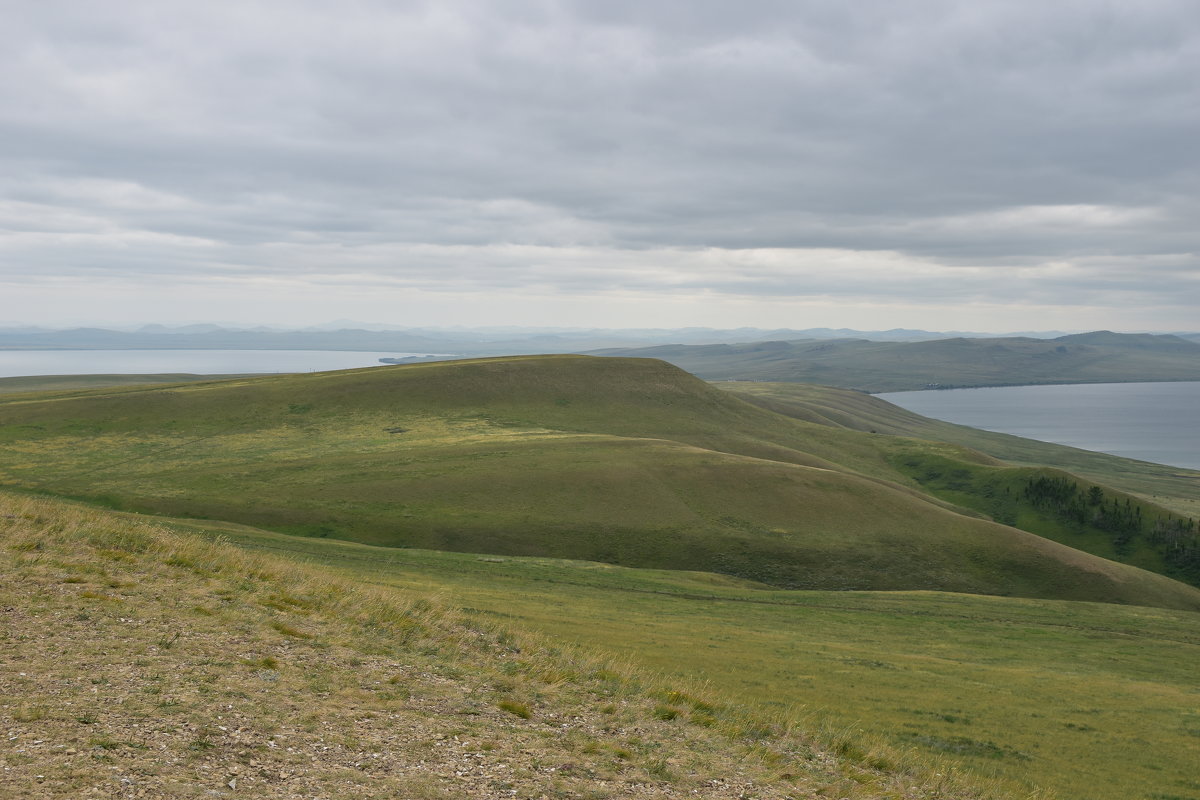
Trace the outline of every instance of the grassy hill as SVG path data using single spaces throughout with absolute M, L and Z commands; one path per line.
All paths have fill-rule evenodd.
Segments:
M 169 373 L 165 374 L 99 374 L 77 375 L 43 375 L 0 378 L 0 394 L 7 394 L 31 392 L 59 392 L 113 387 L 208 381 L 216 379 L 242 377 L 238 375 L 201 375 L 185 373 Z
M 422 591 L 369 585 L 336 571 L 260 555 L 96 511 L 0 493 L 0 643 L 5 653 L 0 682 L 0 793 L 7 797 L 60 798 L 88 796 L 186 798 L 203 796 L 405 798 L 417 800 L 526 797 L 800 798 L 820 795 L 853 798 L 1000 798 L 995 782 L 962 779 L 926 757 L 889 748 L 868 737 L 795 730 L 781 714 L 697 692 L 688 681 L 663 682 L 651 673 L 448 608 Z
M 1056 383 L 1200 380 L 1200 344 L 1174 335 L 1120 334 L 1103 331 L 1045 339 L 1019 337 L 979 339 L 961 338 L 914 342 L 885 342 L 858 340 L 761 342 L 741 345 L 672 345 L 634 349 L 596 351 L 596 355 L 661 358 L 705 379 L 811 383 L 876 392 L 958 387 Z
M 0 747 L 0 789 L 21 797 L 76 797 L 89 789 L 174 798 L 215 791 L 266 797 L 329 796 L 436 798 L 526 796 L 642 797 L 1061 798 L 1144 800 L 1200 796 L 1191 765 L 1200 724 L 1194 705 L 1194 663 L 1200 652 L 1200 614 L 1139 607 L 920 592 L 785 592 L 711 574 L 628 569 L 599 563 L 393 549 L 276 534 L 224 522 L 154 520 L 0 492 L 0 644 L 5 647 L 0 713 L 7 735 Z
M 0 479 L 18 491 L 0 491 L 0 722 L 0 795 L 73 798 L 86 792 L 171 797 L 218 792 L 269 797 L 640 797 L 1053 798 L 1196 800 L 1200 790 L 1191 769 L 1200 723 L 1193 700 L 1200 628 L 1196 590 L 1073 547 L 1167 570 L 1152 547 L 1116 552 L 1109 531 L 1079 530 L 1022 491 L 1028 481 L 1093 468 L 1106 499 L 1164 514 L 1142 498 L 1158 493 L 1175 507 L 1196 496 L 1194 476 L 927 420 L 860 393 L 793 384 L 734 383 L 738 397 L 655 361 L 546 356 L 145 387 L 73 388 L 0 397 Z M 67 494 L 113 506 L 193 518 L 147 518 L 34 495 Z M 896 589 L 961 587 L 1008 597 Z M 1008 515 L 1040 537 L 983 519 Z
M 989 517 L 1085 551 L 1200 584 L 1200 547 L 1195 520 L 1200 510 L 1200 472 L 1132 460 L 999 434 L 929 419 L 860 392 L 805 384 L 728 382 L 717 385 L 763 407 L 793 417 L 840 429 L 867 431 L 887 435 L 878 444 L 893 465 L 927 491 L 950 502 L 983 512 Z M 1177 529 L 1186 535 L 1186 546 L 1168 534 Z M 979 459 L 980 452 L 1002 461 Z M 1054 498 L 1045 491 L 1056 487 Z
M 953 507 L 923 492 L 872 434 L 793 419 L 742 401 L 659 361 L 557 356 L 482 360 L 178 385 L 167 388 L 130 388 L 0 400 L 0 477 L 6 484 L 140 511 L 234 521 L 289 533 L 393 546 L 601 561 L 631 566 L 716 572 L 787 588 L 852 589 L 924 589 L 1200 608 L 1200 592 L 1166 578 L 1099 558 Z
M 1017 465 L 1055 467 L 1155 502 L 1185 516 L 1200 517 L 1200 471 L 1146 462 L 974 428 L 925 417 L 862 392 L 812 384 L 732 381 L 713 383 L 718 387 L 772 411 L 799 419 L 837 428 L 956 444 Z

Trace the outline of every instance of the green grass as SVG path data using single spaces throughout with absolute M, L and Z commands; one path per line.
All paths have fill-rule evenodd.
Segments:
M 845 737 L 847 753 L 874 735 L 918 753 L 947 758 L 966 771 L 1028 788 L 1048 786 L 1064 798 L 1128 800 L 1163 795 L 1198 797 L 1191 766 L 1200 729 L 1194 669 L 1200 654 L 1200 614 L 1140 607 L 924 592 L 787 592 L 711 574 L 631 569 L 596 563 L 410 550 L 399 551 L 326 540 L 302 539 L 235 526 L 182 521 L 176 524 L 239 544 L 325 565 L 357 580 L 423 592 L 438 592 L 475 617 L 541 632 L 625 659 L 639 668 L 660 673 L 664 682 L 703 682 L 710 697 L 731 698 L 766 712 L 774 711 L 833 738 Z M 650 713 L 660 719 L 690 704 L 687 693 L 662 694 Z M 670 719 L 672 724 L 694 715 L 704 725 L 702 706 Z
M 1200 652 L 1200 614 L 1145 606 L 1197 608 L 1195 590 L 970 515 L 1016 513 L 1018 523 L 1074 544 L 1098 548 L 1044 515 L 982 502 L 1026 472 L 958 445 L 911 438 L 940 426 L 863 395 L 804 387 L 802 396 L 751 383 L 758 407 L 655 362 L 549 357 L 54 393 L 0 398 L 0 479 L 25 490 L 86 498 L 112 507 L 223 520 L 176 519 L 172 527 L 305 561 L 348 582 L 422 598 L 441 594 L 479 625 L 531 630 L 623 660 L 661 687 L 640 709 L 640 719 L 673 729 L 731 730 L 730 705 L 754 711 L 731 735 L 755 748 L 794 724 L 848 762 L 875 770 L 940 758 L 1027 795 L 1043 784 L 1066 798 L 1197 797 L 1189 767 L 1200 730 L 1193 668 Z M 179 608 L 195 626 L 220 626 L 228 600 L 253 585 L 264 634 L 295 648 L 325 644 L 329 594 L 272 579 L 280 568 L 256 565 L 222 591 L 181 594 Z M 62 577 L 93 615 L 130 615 L 150 596 L 131 571 L 149 544 L 97 523 L 92 544 L 113 565 L 92 579 L 88 561 Z M 541 719 L 543 690 L 571 681 L 572 667 L 549 659 L 517 682 L 502 674 L 469 713 L 500 712 L 519 725 Z M 659 781 L 682 773 L 635 742 L 585 750 L 635 764 Z M 186 582 L 215 574 L 205 552 L 180 546 L 162 554 L 160 567 Z M 144 645 L 163 657 L 190 652 L 188 629 L 167 616 Z M 1174 483 L 1148 468 L 1124 477 L 1188 503 L 1185 476 Z M 979 434 L 993 456 L 1041 452 L 1032 444 Z M 253 664 L 290 679 L 286 658 L 267 669 L 263 652 L 231 658 L 239 680 Z M 593 711 L 606 718 L 627 714 L 623 699 L 607 695 L 605 667 Z M 25 536 L 8 549 L 22 559 L 42 559 L 42 540 Z M 918 587 L 1059 599 L 1028 599 L 900 590 Z M 392 617 L 388 635 L 425 637 Z M 313 674 L 304 691 L 326 692 L 330 678 Z M 1154 567 L 1152 552 L 1113 553 Z M 26 704 L 13 717 L 48 713 Z M 1133 606 L 1069 601 L 1062 599 L 1125 601 Z
M 1140 496 L 1186 516 L 1200 516 L 1200 471 L 1191 470 L 1135 460 L 978 429 L 927 418 L 861 392 L 809 384 L 753 382 L 721 382 L 714 385 L 778 413 L 835 428 L 957 444 L 1017 465 L 1056 467 L 1093 481 Z
M 532 712 L 528 705 L 521 702 L 509 700 L 502 700 L 497 703 L 497 707 L 513 715 L 522 719 L 530 719 L 532 716 Z
M 887 443 L 868 433 L 798 420 L 741 401 L 661 362 L 563 356 L 485 360 L 249 379 L 0 401 L 0 480 L 7 484 L 130 510 L 233 521 L 304 536 L 339 538 L 384 545 L 525 556 L 540 555 L 650 567 L 716 572 L 782 587 L 832 589 L 925 589 L 1200 607 L 1200 592 L 963 513 L 927 494 L 893 465 Z
M 786 724 L 783 716 L 682 680 L 663 686 L 659 675 L 473 614 L 457 612 L 422 588 L 392 586 L 317 564 L 304 565 L 76 505 L 0 493 L 0 596 L 6 680 L 0 683 L 0 716 L 7 734 L 1 783 L 7 796 L 56 798 L 139 793 L 155 797 L 238 792 L 257 797 L 607 797 L 633 784 L 639 793 L 719 797 L 840 797 L 849 800 L 982 800 L 1012 796 L 1002 782 L 959 777 L 946 761 L 888 747 L 866 734 L 830 734 Z M 84 597 L 63 578 L 84 576 L 95 582 L 119 582 L 124 603 L 117 609 Z M 299 640 L 279 629 L 283 614 L 268 601 L 303 608 L 307 637 Z M 704 710 L 705 719 L 693 725 L 661 714 L 662 699 Z M 198 602 L 217 607 L 211 615 L 192 614 Z
M 241 375 L 201 375 L 185 373 L 172 373 L 168 374 L 112 374 L 56 375 L 9 377 L 0 378 L 0 394 L 43 392 L 65 393 L 126 386 L 139 386 L 196 382 L 225 378 L 242 377 Z
M 923 489 L 954 504 L 979 511 L 996 520 L 1097 555 L 1200 584 L 1200 566 L 1196 557 L 1196 518 L 1200 516 L 1200 472 L 1100 454 L 947 423 L 922 417 L 870 396 L 846 390 L 802 384 L 726 383 L 717 385 L 779 413 L 834 428 L 874 432 L 891 464 Z M 1023 500 L 1024 487 L 1032 477 L 1047 474 L 1047 466 L 1068 471 L 1067 479 L 1087 492 L 1093 485 L 1107 497 L 1133 504 L 1143 522 L 1133 536 L 1123 539 L 1110 527 L 1083 524 Z M 1155 531 L 1160 524 L 1190 528 L 1189 545 L 1181 550 Z
M 1170 576 L 1193 585 L 1200 585 L 1200 552 L 1196 545 L 1196 521 L 1164 510 L 1134 496 L 1098 486 L 1057 470 L 1029 467 L 1002 467 L 972 463 L 925 451 L 921 447 L 897 448 L 892 462 L 930 492 L 949 501 L 983 512 L 993 519 L 1080 550 Z M 1058 486 L 1058 491 L 1046 494 L 1046 486 Z

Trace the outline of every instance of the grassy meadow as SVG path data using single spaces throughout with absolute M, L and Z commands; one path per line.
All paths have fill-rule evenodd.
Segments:
M 856 800 L 993 800 L 1014 796 L 1004 782 L 964 774 L 947 761 L 898 750 L 860 731 L 803 729 L 789 716 L 679 676 L 666 680 L 659 673 L 473 612 L 460 612 L 425 586 L 380 585 L 368 575 L 253 552 L 142 520 L 67 503 L 0 493 L 0 641 L 5 657 L 0 662 L 0 793 L 7 797 L 60 798 L 87 796 L 186 798 L 205 796 L 402 798 L 436 800 L 544 797 L 769 800 L 834 797 Z
M 892 466 L 930 494 L 998 521 L 1093 554 L 1171 576 L 1195 585 L 1200 584 L 1200 559 L 1181 558 L 1154 537 L 1158 523 L 1185 525 L 1194 535 L 1200 511 L 1200 472 L 1128 459 L 984 431 L 925 418 L 874 397 L 855 391 L 800 384 L 727 382 L 716 385 L 774 412 L 841 430 L 867 431 L 878 435 L 878 445 Z M 1082 492 L 1101 492 L 1104 504 L 1128 504 L 1142 523 L 1136 535 L 1123 535 L 1109 526 L 1082 523 L 1026 496 L 1029 483 L 1044 478 L 1068 481 Z
M 793 384 L 709 386 L 659 361 L 564 356 L 503 359 L 155 385 L 80 385 L 0 396 L 0 550 L 7 606 L 22 614 L 0 641 L 16 644 L 0 706 L 18 740 L 0 759 L 20 771 L 22 796 L 67 796 L 119 768 L 162 796 L 176 796 L 174 780 L 257 786 L 263 791 L 457 798 L 468 784 L 408 773 L 399 761 L 373 773 L 391 782 L 349 787 L 372 751 L 425 759 L 452 740 L 455 756 L 434 758 L 450 776 L 468 759 L 534 762 L 517 780 L 472 770 L 469 796 L 627 796 L 643 790 L 661 796 L 1198 800 L 1200 590 L 1156 573 L 1173 569 L 1144 537 L 1116 546 L 1107 532 L 1069 525 L 1023 498 L 1027 481 L 1068 469 L 1147 518 L 1184 512 L 1200 500 L 1193 474 L 929 421 L 859 393 Z M 127 727 L 179 712 L 184 725 L 161 726 L 171 767 L 149 772 L 144 741 Z M 96 668 L 122 690 L 111 706 L 74 713 L 87 695 L 61 694 Z M 211 709 L 227 700 L 256 744 L 225 737 Z M 29 678 L 31 664 L 56 662 L 38 635 L 50 630 L 66 658 L 45 677 Z M 74 757 L 24 744 L 49 724 Z M 269 752 L 272 732 L 295 738 L 297 755 Z M 384 747 L 389 724 L 421 735 Z M 176 670 L 187 679 L 175 698 L 162 681 Z M 32 776 L 54 770 L 54 792 Z
M 167 374 L 98 374 L 76 375 L 50 375 L 7 377 L 0 378 L 0 394 L 7 394 L 37 392 L 64 392 L 126 386 L 141 386 L 202 381 L 211 381 L 215 379 L 241 377 L 237 375 L 201 375 L 186 373 L 169 373 Z
M 233 521 L 292 534 L 406 547 L 611 562 L 629 566 L 717 572 L 786 588 L 841 589 L 924 589 L 1200 608 L 1200 591 L 1140 570 L 1133 570 L 986 519 L 931 495 L 893 463 L 888 437 L 795 419 L 746 403 L 661 362 L 564 356 L 485 360 L 308 374 L 0 399 L 0 480 L 9 485 L 149 513 Z
M 1097 482 L 1141 497 L 1185 516 L 1200 517 L 1200 471 L 1135 460 L 973 428 L 924 417 L 862 392 L 811 384 L 728 381 L 714 385 L 778 413 L 832 427 L 959 445 L 1015 465 L 1055 467 Z
M 800 728 L 860 742 L 880 741 L 923 758 L 941 758 L 970 774 L 998 780 L 1011 797 L 1028 797 L 1042 786 L 1061 798 L 1162 800 L 1200 797 L 1193 767 L 1200 744 L 1200 687 L 1194 677 L 1200 653 L 1200 613 L 1150 608 L 928 592 L 787 592 L 714 574 L 631 569 L 588 562 L 375 548 L 358 544 L 299 538 L 233 525 L 178 521 L 171 524 L 237 544 L 326 566 L 358 581 L 439 595 L 472 616 L 551 635 L 661 675 L 664 685 L 703 683 L 712 696 L 793 719 Z

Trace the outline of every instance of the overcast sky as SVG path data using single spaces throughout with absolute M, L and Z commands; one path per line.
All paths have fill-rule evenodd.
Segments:
M 341 318 L 415 325 L 752 326 L 1031 330 L 1200 330 L 1200 5 L 1193 1 L 753 2 L 592 0 L 588 2 L 322 1 L 0 0 L 0 325 L 220 321 L 306 324 Z

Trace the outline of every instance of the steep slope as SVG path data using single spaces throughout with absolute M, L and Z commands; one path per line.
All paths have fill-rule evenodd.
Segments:
M 6 483 L 157 513 L 238 521 L 286 532 L 388 545 L 516 555 L 547 555 L 640 566 L 719 572 L 790 588 L 935 589 L 1197 608 L 1200 593 L 1167 579 L 1093 557 L 1009 527 L 964 515 L 896 480 L 903 476 L 868 434 L 793 420 L 743 402 L 661 362 L 564 356 L 483 360 L 136 389 L 0 403 L 0 475 Z
M 882 439 L 878 444 L 895 467 L 930 492 L 949 501 L 984 512 L 996 519 L 1097 555 L 1142 567 L 1200 585 L 1200 538 L 1194 517 L 1200 508 L 1200 472 L 1142 462 L 988 432 L 925 418 L 874 397 L 856 392 L 807 384 L 734 382 L 720 385 L 756 404 L 782 414 L 835 427 L 905 436 Z M 1015 463 L 1004 464 L 980 459 L 980 452 Z
M 637 356 L 663 359 L 706 379 L 805 382 L 877 392 L 913 390 L 934 387 L 988 386 L 1045 383 L 1200 380 L 1200 344 L 1173 335 L 1121 334 L 1104 331 L 1045 340 L 1020 337 L 981 339 L 960 338 L 915 342 L 882 342 L 859 340 L 762 342 L 742 345 L 685 346 L 675 345 L 636 349 L 596 351 L 596 355 L 624 357 Z
M 1200 517 L 1200 472 L 1141 461 L 993 432 L 928 418 L 862 392 L 812 384 L 757 382 L 719 382 L 714 385 L 767 409 L 798 419 L 850 430 L 897 435 L 960 445 L 1014 464 L 1057 467 L 1094 481 L 1150 499 L 1184 516 Z

